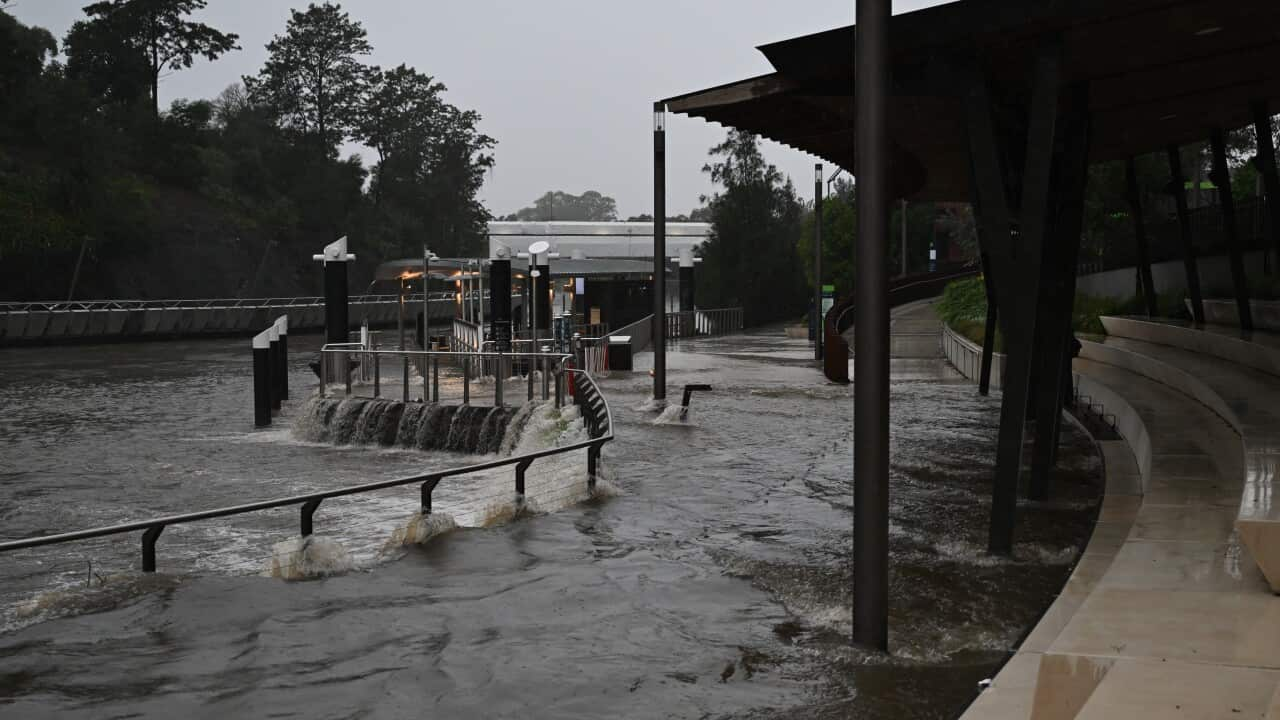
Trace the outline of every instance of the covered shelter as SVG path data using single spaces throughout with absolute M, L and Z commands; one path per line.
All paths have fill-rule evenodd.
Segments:
M 1035 418 L 1037 431 L 1028 493 L 1034 498 L 1045 498 L 1065 394 L 1061 380 L 1069 371 L 1070 323 L 1089 163 L 1127 161 L 1145 153 L 1167 153 L 1171 193 L 1182 221 L 1185 266 L 1197 319 L 1201 319 L 1199 281 L 1186 215 L 1180 145 L 1210 142 L 1241 326 L 1250 328 L 1247 282 L 1236 235 L 1224 132 L 1253 125 L 1259 141 L 1256 162 L 1266 187 L 1273 246 L 1280 249 L 1280 187 L 1272 143 L 1271 116 L 1280 92 L 1280 6 L 1266 0 L 1217 1 L 1199 0 L 964 0 L 891 17 L 886 0 L 857 0 L 859 24 L 760 46 L 774 72 L 657 101 L 655 130 L 666 133 L 661 113 L 676 112 L 750 132 L 823 158 L 857 176 L 859 209 L 857 294 L 855 556 L 857 594 L 883 593 L 884 567 L 863 570 L 887 544 L 887 501 L 887 312 L 883 279 L 888 203 L 899 199 L 971 202 L 974 206 L 989 304 L 984 373 L 987 377 L 997 322 L 1007 351 L 989 546 L 994 554 L 1012 552 L 1026 420 Z M 1149 313 L 1156 311 L 1140 211 L 1135 213 L 1135 244 Z M 861 613 L 855 596 L 855 636 L 883 646 L 883 627 L 860 631 L 859 626 L 884 620 L 884 607 Z M 655 157 L 655 193 L 664 193 L 662 147 Z M 1130 180 L 1129 203 L 1139 205 L 1136 182 Z

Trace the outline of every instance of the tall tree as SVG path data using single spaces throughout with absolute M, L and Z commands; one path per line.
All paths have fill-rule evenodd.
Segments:
M 704 262 L 697 288 L 699 305 L 706 307 L 742 306 L 749 323 L 756 324 L 799 316 L 806 304 L 805 280 L 796 249 L 801 232 L 802 208 L 792 183 L 763 158 L 755 135 L 732 129 L 724 142 L 709 150 L 713 160 L 703 169 L 722 190 L 704 201 L 710 203 L 712 232 L 700 249 Z
M 403 65 L 386 72 L 377 71 L 355 127 L 355 137 L 376 150 L 379 157 L 370 189 L 376 206 L 388 217 L 396 220 L 382 238 L 387 252 L 403 252 L 426 239 L 437 252 L 457 253 L 474 250 L 489 216 L 477 198 L 486 170 L 494 165 L 491 150 L 496 141 L 478 131 L 479 115 L 473 111 L 463 111 L 441 98 L 446 86 L 411 68 Z
M 310 4 L 305 11 L 292 10 L 284 35 L 277 35 L 266 46 L 269 56 L 258 77 L 244 77 L 244 83 L 254 101 L 266 107 L 283 126 L 301 134 L 327 157 L 336 157 L 337 146 L 353 133 L 356 120 L 372 71 L 358 59 L 373 51 L 363 26 L 342 10 L 340 5 L 327 2 L 319 5 Z
M 207 0 L 105 0 L 84 7 L 84 11 L 89 19 L 75 23 L 68 35 L 68 53 L 74 66 L 79 55 L 94 72 L 131 76 L 145 74 L 153 115 L 159 116 L 158 86 L 162 72 L 191 67 L 198 56 L 211 61 L 236 48 L 237 34 L 222 32 L 205 24 L 188 20 L 189 15 L 206 7 Z

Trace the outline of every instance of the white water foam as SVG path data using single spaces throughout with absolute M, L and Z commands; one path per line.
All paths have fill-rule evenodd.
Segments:
M 689 425 L 689 408 L 682 405 L 672 405 L 663 410 L 659 416 L 653 420 L 653 425 Z
M 395 529 L 384 547 L 383 551 L 414 545 L 421 545 L 436 537 L 452 531 L 458 527 L 456 522 L 452 516 L 442 513 L 433 513 L 425 515 L 418 513 L 410 517 L 406 522 Z
M 661 400 L 656 399 L 651 396 L 642 403 L 634 408 L 637 412 L 659 412 L 667 408 L 667 402 L 665 399 Z
M 301 580 L 325 577 L 345 573 L 355 568 L 354 563 L 348 551 L 338 542 L 330 538 L 312 535 L 290 539 L 273 545 L 271 562 L 268 572 L 269 576 L 286 580 Z

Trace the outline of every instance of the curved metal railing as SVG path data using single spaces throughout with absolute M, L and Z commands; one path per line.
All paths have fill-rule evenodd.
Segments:
M 156 572 L 156 542 L 166 527 L 299 505 L 301 537 L 308 537 L 314 533 L 314 513 L 325 500 L 416 484 L 421 484 L 420 512 L 425 516 L 432 513 L 432 492 L 443 479 L 508 466 L 515 467 L 514 490 L 518 502 L 523 501 L 526 471 L 537 459 L 587 449 L 588 489 L 595 489 L 600 452 L 604 444 L 614 439 L 613 418 L 610 407 L 590 374 L 582 370 L 563 367 L 558 369 L 557 388 L 562 387 L 564 375 L 573 375 L 573 399 L 580 407 L 589 439 L 567 445 L 465 466 L 405 477 L 194 512 L 164 516 L 78 531 L 0 542 L 0 553 L 141 532 L 141 564 L 143 572 Z

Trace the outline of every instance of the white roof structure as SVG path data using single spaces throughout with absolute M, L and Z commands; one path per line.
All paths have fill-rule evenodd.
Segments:
M 577 252 L 584 258 L 601 258 L 620 257 L 653 259 L 653 222 L 541 222 L 493 221 L 488 224 L 489 256 L 494 258 L 499 245 L 512 249 L 512 255 L 526 250 L 531 243 L 541 240 L 551 243 L 551 252 L 558 252 L 566 258 Z M 712 226 L 707 223 L 691 223 L 667 222 L 666 227 L 666 250 L 668 257 L 678 256 L 682 250 L 692 250 L 706 241 Z

